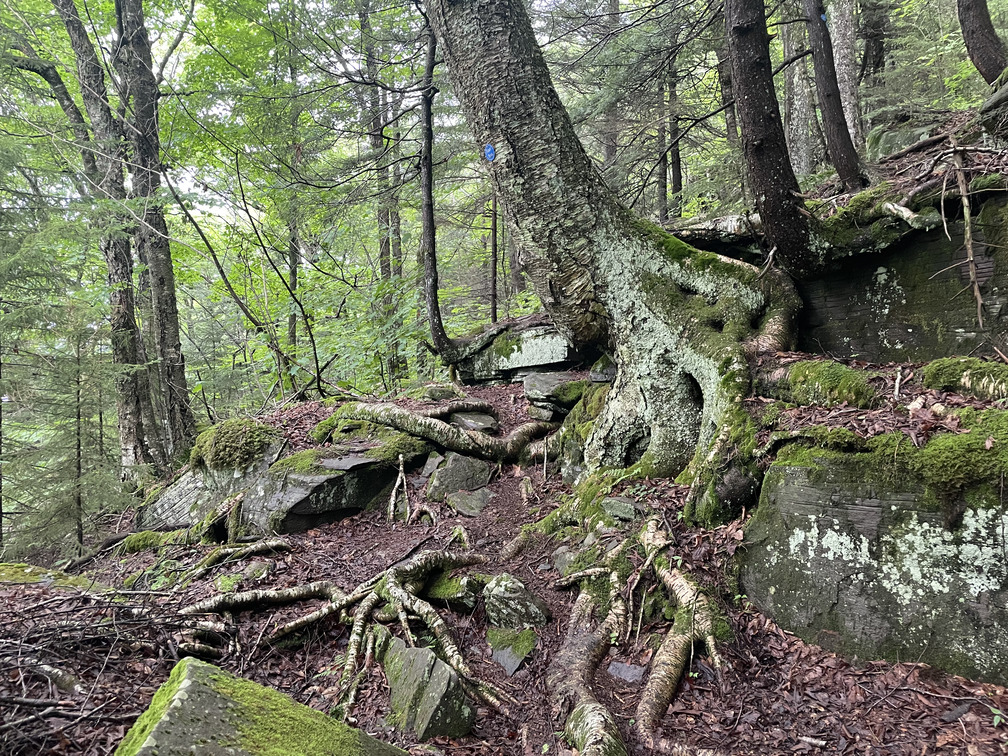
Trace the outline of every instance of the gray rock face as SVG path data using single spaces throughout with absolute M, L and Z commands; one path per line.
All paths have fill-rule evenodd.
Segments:
M 534 651 L 538 638 L 536 632 L 529 627 L 522 630 L 503 630 L 499 628 L 488 627 L 488 641 L 492 650 L 492 659 L 503 667 L 509 676 L 513 676 L 522 663 Z
M 475 517 L 479 515 L 493 496 L 493 493 L 487 488 L 482 488 L 475 491 L 459 491 L 448 495 L 446 498 L 447 503 L 460 515 L 471 517 Z
M 451 413 L 449 420 L 450 423 L 464 430 L 493 434 L 497 432 L 499 428 L 498 421 L 491 415 L 485 413 L 469 412 Z
M 433 501 L 443 502 L 448 494 L 463 490 L 472 491 L 485 487 L 489 481 L 492 466 L 487 462 L 453 452 L 449 452 L 443 465 L 434 472 L 428 484 L 427 497 Z
M 618 661 L 614 661 L 609 664 L 607 671 L 610 675 L 615 678 L 634 685 L 640 684 L 644 677 L 646 671 L 645 667 Z
M 595 383 L 612 383 L 615 378 L 617 370 L 616 364 L 607 356 L 602 356 L 592 367 L 589 373 L 589 380 Z
M 459 737 L 470 732 L 476 712 L 465 695 L 455 672 L 437 657 L 430 648 L 410 648 L 400 639 L 390 636 L 381 660 L 391 688 L 389 723 L 403 731 L 412 731 L 420 741 L 437 736 Z
M 483 592 L 488 623 L 500 628 L 518 630 L 528 627 L 541 627 L 549 621 L 551 614 L 549 609 L 542 600 L 529 591 L 519 579 L 507 573 L 497 576 L 486 585 Z
M 572 346 L 552 325 L 543 324 L 529 327 L 520 326 L 516 330 L 514 326 L 500 335 L 484 349 L 459 363 L 457 367 L 460 378 L 466 382 L 508 381 L 517 376 L 544 369 L 562 369 L 578 363 L 581 357 Z
M 562 417 L 560 414 L 553 410 L 544 408 L 534 405 L 530 405 L 528 409 L 528 414 L 531 419 L 536 420 L 540 420 L 550 422 Z
M 545 405 L 549 408 L 570 408 L 577 402 L 583 391 L 583 384 L 575 375 L 565 372 L 554 372 L 552 373 L 534 373 L 527 375 L 524 379 L 524 392 L 529 401 L 540 406 Z
M 565 575 L 568 568 L 575 560 L 576 554 L 566 545 L 562 545 L 553 552 L 552 557 L 554 567 L 561 576 Z
M 950 528 L 921 483 L 908 476 L 885 475 L 870 465 L 856 464 L 858 455 L 825 455 L 802 460 L 802 464 L 777 462 L 767 472 L 758 509 L 746 530 L 746 547 L 741 554 L 741 584 L 749 598 L 783 627 L 810 641 L 840 652 L 866 657 L 921 661 L 953 673 L 1001 684 L 1008 682 L 1008 563 L 1003 559 L 1008 518 L 995 492 L 970 494 L 958 525 Z
M 601 501 L 600 505 L 604 511 L 612 517 L 616 519 L 627 521 L 632 521 L 637 518 L 638 514 L 636 502 L 632 499 L 627 497 L 606 497 Z
M 193 659 L 183 659 L 174 668 L 169 679 L 157 692 L 150 707 L 131 728 L 115 752 L 115 756 L 261 756 L 282 752 L 291 756 L 406 756 L 406 752 L 383 743 L 320 712 L 298 703 L 277 691 L 231 675 L 218 667 Z

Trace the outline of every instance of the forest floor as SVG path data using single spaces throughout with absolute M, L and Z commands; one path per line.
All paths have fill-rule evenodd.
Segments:
M 661 724 L 661 734 L 684 744 L 730 753 L 985 754 L 1008 753 L 1008 727 L 997 714 L 1008 709 L 1006 689 L 949 676 L 922 664 L 846 659 L 785 632 L 732 588 L 730 563 L 742 541 L 743 519 L 712 530 L 685 526 L 678 517 L 687 489 L 665 480 L 627 481 L 614 493 L 631 497 L 662 517 L 675 542 L 675 555 L 722 604 L 734 636 L 720 648 L 726 664 L 721 682 L 699 654 Z M 98 586 L 121 586 L 125 578 L 160 561 L 160 576 L 182 575 L 213 547 L 201 544 L 122 556 L 103 555 L 89 567 L 83 585 L 65 587 L 48 578 L 33 584 L 0 582 L 0 752 L 7 754 L 109 754 L 178 659 L 183 607 L 217 592 L 219 577 L 235 570 L 228 562 L 181 589 L 152 581 L 112 596 Z M 444 611 L 474 672 L 504 689 L 520 702 L 508 717 L 480 707 L 472 734 L 452 741 L 441 737 L 421 746 L 386 726 L 388 687 L 380 668 L 374 668 L 363 684 L 352 722 L 414 754 L 573 756 L 550 709 L 545 672 L 564 638 L 574 592 L 557 589 L 551 557 L 559 542 L 537 536 L 517 558 L 501 560 L 501 549 L 524 525 L 545 516 L 571 493 L 554 471 L 503 466 L 489 485 L 496 496 L 477 518 L 461 517 L 441 505 L 437 524 L 388 524 L 383 511 L 370 511 L 303 533 L 285 536 L 291 551 L 266 558 L 268 574 L 240 588 L 283 588 L 317 580 L 331 580 L 347 591 L 418 550 L 444 548 L 457 525 L 466 528 L 473 549 L 487 558 L 480 572 L 511 572 L 547 602 L 554 616 L 529 660 L 510 679 L 490 657 L 482 604 L 468 616 Z M 296 646 L 259 645 L 268 629 L 312 608 L 303 604 L 228 617 L 229 652 L 217 663 L 231 671 L 270 686 L 322 711 L 332 706 L 349 631 L 331 619 L 313 627 Z M 902 365 L 901 398 L 893 399 L 896 366 L 849 365 L 876 370 L 875 386 L 886 399 L 874 410 L 800 408 L 781 415 L 781 430 L 812 423 L 842 425 L 862 435 L 901 429 L 916 444 L 933 432 L 956 432 L 929 409 L 938 402 L 951 406 L 975 403 L 960 396 L 923 390 L 911 365 Z M 601 663 L 595 680 L 596 692 L 621 721 L 631 752 L 635 751 L 631 726 L 641 685 L 609 674 L 612 661 L 646 666 L 667 623 L 659 621 L 638 628 Z M 295 449 L 311 445 L 306 432 L 330 412 L 317 402 L 290 407 L 270 417 Z M 526 418 L 527 403 L 519 385 L 466 389 L 471 396 L 493 402 L 506 432 Z M 531 476 L 535 493 L 523 508 L 518 487 L 522 476 Z M 412 497 L 422 496 L 422 482 L 414 474 L 410 481 Z M 897 409 L 922 396 L 915 411 Z M 783 354 L 776 358 L 785 363 L 800 356 Z

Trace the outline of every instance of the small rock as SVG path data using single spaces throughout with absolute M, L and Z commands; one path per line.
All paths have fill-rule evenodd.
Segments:
M 589 380 L 598 383 L 610 383 L 615 379 L 616 373 L 616 366 L 608 356 L 603 356 L 591 368 L 589 374 Z
M 553 552 L 552 557 L 554 567 L 561 576 L 566 575 L 568 568 L 572 564 L 576 557 L 575 553 L 566 545 L 562 545 Z
M 541 406 L 545 403 L 565 408 L 573 407 L 582 396 L 585 386 L 585 381 L 579 380 L 572 373 L 560 372 L 558 373 L 532 373 L 525 377 L 523 382 L 525 394 L 530 402 Z
M 472 412 L 458 412 L 450 415 L 449 422 L 454 425 L 464 430 L 493 434 L 497 432 L 499 428 L 498 421 L 491 414 Z
M 555 411 L 532 405 L 530 405 L 528 409 L 528 414 L 531 419 L 536 420 L 540 420 L 548 422 L 552 422 L 559 415 Z
M 424 478 L 429 478 L 438 468 L 444 460 L 444 456 L 433 451 L 429 456 L 420 474 Z
M 433 501 L 443 502 L 448 494 L 463 490 L 472 491 L 485 487 L 489 481 L 491 470 L 490 464 L 482 460 L 464 456 L 450 451 L 446 456 L 444 464 L 433 472 L 427 488 L 427 496 Z
M 494 495 L 489 489 L 484 487 L 474 491 L 458 491 L 447 495 L 446 501 L 458 514 L 469 517 L 475 517 L 479 515 Z
M 602 500 L 600 504 L 603 510 L 613 518 L 628 521 L 635 520 L 638 514 L 636 502 L 632 499 L 627 497 L 607 497 Z
M 645 666 L 630 664 L 618 661 L 612 661 L 609 665 L 607 670 L 610 675 L 615 678 L 631 684 L 638 684 L 643 680 L 646 670 Z
M 487 630 L 487 638 L 492 650 L 492 659 L 504 668 L 509 677 L 514 675 L 520 665 L 534 651 L 538 638 L 536 632 L 529 627 L 519 631 L 503 629 L 491 626 Z
M 464 398 L 464 394 L 457 387 L 452 384 L 432 384 L 424 387 L 422 394 L 422 398 L 432 401 L 439 401 Z
M 529 591 L 519 579 L 506 573 L 497 576 L 486 585 L 483 592 L 488 623 L 498 627 L 518 630 L 530 626 L 540 627 L 546 624 L 551 616 L 550 610 L 542 600 Z

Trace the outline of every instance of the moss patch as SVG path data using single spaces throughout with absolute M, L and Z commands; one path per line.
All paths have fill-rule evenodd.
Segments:
M 87 577 L 71 575 L 61 571 L 48 569 L 24 563 L 0 563 L 0 583 L 23 584 L 30 584 L 45 583 L 51 586 L 62 588 L 96 589 L 104 587 Z
M 1008 398 L 1008 364 L 988 362 L 975 358 L 944 358 L 931 362 L 923 368 L 923 382 L 926 387 L 938 390 L 951 391 L 986 400 L 995 400 Z
M 204 466 L 217 469 L 230 468 L 243 468 L 253 461 L 272 443 L 281 437 L 280 431 L 249 418 L 232 418 L 209 429 L 198 436 L 190 454 L 190 464 L 194 467 Z
M 276 475 L 292 474 L 309 475 L 330 475 L 339 474 L 339 471 L 329 469 L 322 466 L 319 461 L 326 456 L 323 450 L 315 448 L 296 452 L 281 459 L 271 465 L 269 471 Z
M 176 544 L 186 544 L 190 542 L 190 531 L 186 529 L 164 532 L 149 530 L 137 532 L 126 537 L 116 548 L 116 553 L 120 555 L 130 554 L 159 549 L 164 546 Z
M 827 360 L 809 360 L 795 363 L 789 370 L 788 383 L 792 397 L 797 403 L 830 406 L 846 403 L 852 406 L 868 408 L 877 400 L 876 393 L 868 382 L 868 375 L 864 372 L 850 368 L 840 363 Z
M 497 650 L 510 649 L 518 656 L 523 658 L 528 656 L 534 649 L 537 641 L 537 636 L 533 628 L 526 628 L 520 631 L 497 628 L 492 626 L 487 628 L 487 637 L 488 643 L 492 649 Z

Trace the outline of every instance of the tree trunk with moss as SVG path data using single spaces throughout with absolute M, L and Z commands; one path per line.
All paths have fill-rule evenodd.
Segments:
M 638 465 L 641 474 L 675 475 L 720 434 L 751 387 L 747 357 L 756 352 L 784 348 L 790 341 L 797 298 L 789 282 L 772 270 L 761 277 L 758 270 L 745 263 L 696 250 L 633 215 L 616 201 L 588 158 L 553 87 L 523 4 L 515 0 L 475 0 L 430 4 L 429 11 L 455 89 L 475 137 L 473 147 L 482 154 L 484 145 L 492 145 L 496 156 L 487 166 L 513 233 L 521 248 L 521 262 L 556 325 L 575 343 L 600 345 L 619 365 L 615 382 L 587 443 L 586 456 L 590 469 Z

